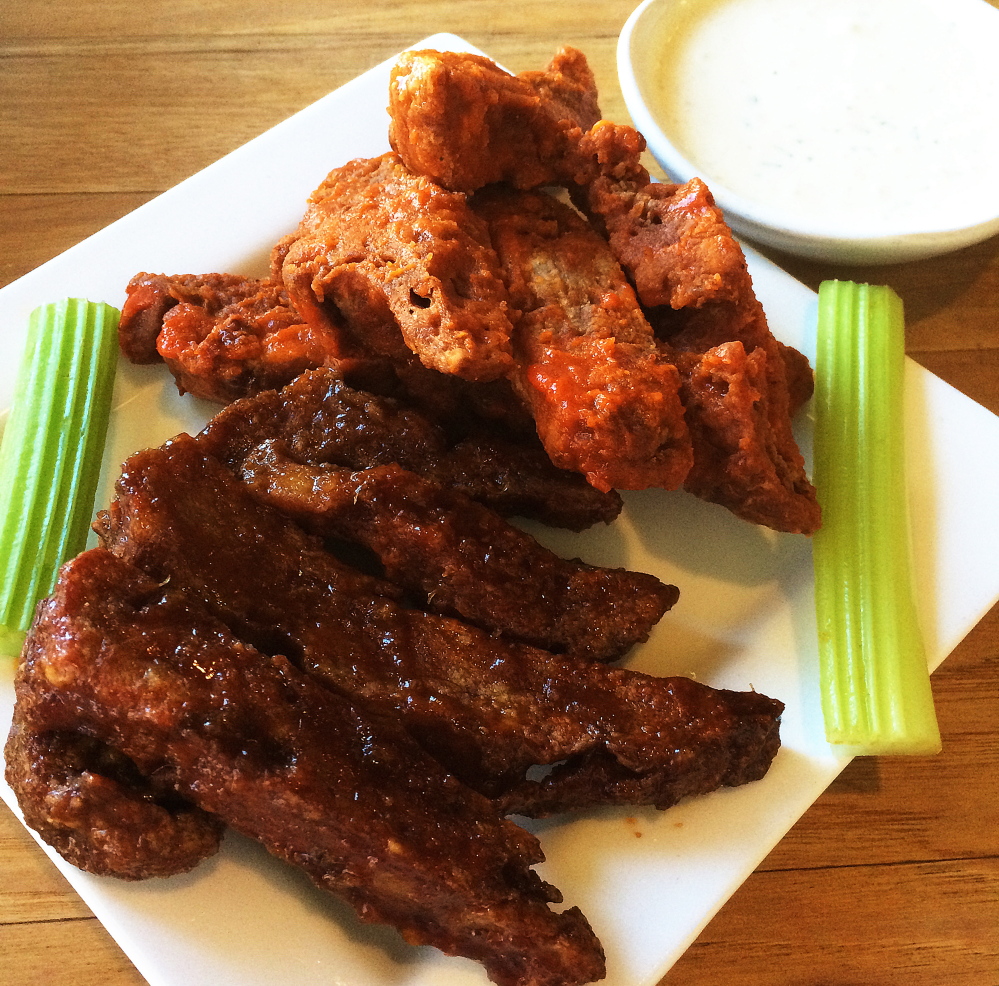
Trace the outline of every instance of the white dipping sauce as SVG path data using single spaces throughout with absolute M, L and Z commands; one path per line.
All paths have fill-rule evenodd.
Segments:
M 817 230 L 855 234 L 953 229 L 999 214 L 999 12 L 981 0 L 679 0 L 665 27 L 661 73 L 652 109 L 679 150 L 709 182 L 767 207 L 772 215 L 787 214 L 800 226 L 806 217 Z

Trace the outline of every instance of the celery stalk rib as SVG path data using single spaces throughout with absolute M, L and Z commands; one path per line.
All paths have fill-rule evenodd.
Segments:
M 823 526 L 813 539 L 822 703 L 828 741 L 855 747 L 862 753 L 930 753 L 940 750 L 940 738 L 914 596 L 905 483 L 903 396 L 904 356 L 904 315 L 901 300 L 890 288 L 832 280 L 820 285 L 816 365 L 814 478 L 823 512 Z
M 11 410 L 0 447 L 0 636 L 7 650 L 29 627 L 37 601 L 52 590 L 59 564 L 85 547 L 94 505 L 109 417 L 116 362 L 117 310 L 107 305 L 74 298 L 37 308 L 30 316 L 26 347 L 19 370 Z

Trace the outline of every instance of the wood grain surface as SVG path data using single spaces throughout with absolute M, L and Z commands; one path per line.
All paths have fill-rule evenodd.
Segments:
M 485 0 L 328 3 L 252 0 L 9 0 L 0 6 L 0 284 L 6 284 L 407 45 L 437 31 L 456 32 L 515 71 L 541 67 L 562 43 L 582 48 L 597 74 L 605 117 L 627 121 L 615 73 L 615 44 L 632 0 Z M 985 616 L 933 678 L 945 748 L 935 758 L 857 759 L 809 810 L 664 978 L 660 986 L 999 986 L 999 608 Z M 999 237 L 942 258 L 883 268 L 845 268 L 767 254 L 810 287 L 834 276 L 890 283 L 906 302 L 908 350 L 914 359 L 999 414 Z M 138 986 L 141 977 L 7 809 L 0 806 L 0 985 L 13 986 Z

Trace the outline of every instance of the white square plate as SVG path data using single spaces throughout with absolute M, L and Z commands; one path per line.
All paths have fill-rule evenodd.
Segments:
M 783 747 L 765 780 L 684 803 L 663 814 L 649 809 L 607 810 L 532 824 L 548 855 L 543 875 L 585 912 L 606 948 L 611 986 L 652 986 L 850 759 L 850 751 L 832 749 L 824 742 L 819 697 L 809 540 L 758 529 L 683 493 L 645 492 L 626 495 L 626 510 L 612 526 L 578 535 L 532 528 L 550 547 L 588 561 L 646 570 L 680 586 L 682 599 L 630 663 L 654 673 L 689 673 L 714 686 L 756 689 L 784 700 Z M 247 840 L 230 835 L 220 855 L 181 877 L 130 884 L 82 873 L 46 850 L 152 986 L 271 986 L 322 983 L 356 986 L 484 986 L 486 977 L 476 963 L 405 945 L 392 929 L 362 925 L 346 907 Z M 126 283 L 136 272 L 264 274 L 270 246 L 297 224 L 307 197 L 333 166 L 387 151 L 387 81 L 391 62 L 386 61 L 114 224 L 0 291 L 0 409 L 9 405 L 29 312 L 38 305 L 72 295 L 122 305 Z M 919 602 L 932 667 L 939 663 L 999 597 L 999 529 L 994 520 L 999 484 L 999 419 L 909 360 L 906 379 L 907 448 L 914 463 L 909 478 Z M 133 451 L 202 426 L 215 407 L 178 395 L 164 367 L 135 367 L 121 361 L 99 503 L 107 503 L 120 463 Z M 814 356 L 814 293 L 761 257 L 748 252 L 756 287 L 778 338 Z M 0 736 L 5 736 L 12 708 L 11 663 L 0 663 Z M 413 47 L 474 50 L 458 36 L 437 34 Z M 812 427 L 803 413 L 798 435 L 807 455 Z M 10 789 L 0 786 L 4 799 L 17 811 Z

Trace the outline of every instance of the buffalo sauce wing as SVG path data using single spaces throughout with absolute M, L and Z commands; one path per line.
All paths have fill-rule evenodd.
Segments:
M 680 370 L 680 394 L 693 445 L 693 461 L 683 486 L 692 494 L 726 507 L 745 520 L 786 532 L 812 534 L 822 523 L 816 494 L 805 473 L 804 461 L 792 432 L 791 416 L 811 394 L 811 371 L 803 355 L 775 340 L 754 290 L 745 257 L 707 187 L 698 178 L 681 185 L 599 179 L 575 197 L 605 231 L 613 250 L 629 273 L 650 320 L 660 338 L 662 353 Z
M 633 128 L 601 120 L 594 77 L 582 53 L 568 46 L 559 51 L 544 70 L 512 75 L 484 56 L 427 50 L 402 53 L 393 68 L 389 85 L 390 143 L 408 168 L 454 191 L 470 192 L 492 183 L 505 182 L 519 188 L 589 181 L 601 173 L 624 177 L 633 174 L 645 141 Z
M 608 244 L 569 206 L 544 193 L 491 188 L 473 198 L 473 209 L 486 221 L 518 315 L 513 332 L 514 369 L 510 373 L 515 390 L 532 410 L 539 435 L 553 463 L 582 473 L 597 489 L 662 487 L 670 490 L 681 485 L 690 467 L 692 455 L 676 367 L 658 351 L 653 331 Z
M 331 329 L 340 319 L 354 324 L 379 351 L 394 350 L 404 342 L 428 367 L 480 382 L 502 378 L 510 364 L 507 298 L 484 227 L 471 212 L 464 196 L 444 190 L 429 180 L 406 169 L 394 154 L 356 160 L 332 171 L 312 195 L 298 229 L 278 245 L 273 256 L 273 277 L 283 282 L 298 313 L 318 332 Z
M 224 404 L 246 395 L 286 384 L 306 369 L 340 360 L 343 345 L 333 334 L 316 332 L 291 308 L 284 288 L 274 282 L 225 274 L 167 276 L 142 273 L 130 281 L 119 327 L 119 340 L 124 354 L 135 363 L 166 362 L 181 392 Z

